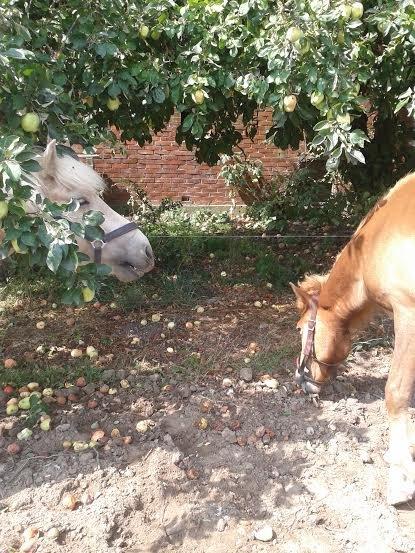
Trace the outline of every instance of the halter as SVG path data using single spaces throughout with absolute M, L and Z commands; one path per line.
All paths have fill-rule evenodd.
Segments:
M 138 226 L 134 222 L 130 222 L 108 233 L 104 234 L 103 239 L 96 239 L 90 242 L 94 253 L 94 263 L 101 264 L 102 254 L 103 247 L 109 242 L 116 238 L 120 237 L 134 230 L 138 230 Z M 54 219 L 57 220 L 65 218 L 60 216 L 55 216 Z
M 311 298 L 310 306 L 311 310 L 310 317 L 307 323 L 307 332 L 305 345 L 301 355 L 302 358 L 297 358 L 297 371 L 302 383 L 308 382 L 316 386 L 320 386 L 324 383 L 317 381 L 311 377 L 307 364 L 310 359 L 327 368 L 337 369 L 340 363 L 335 363 L 331 364 L 318 360 L 315 354 L 315 348 L 314 341 L 315 337 L 316 319 L 318 307 L 317 299 Z M 336 374 L 333 375 L 335 378 Z
M 102 254 L 102 250 L 105 245 L 106 244 L 114 239 L 122 236 L 134 230 L 138 230 L 138 226 L 133 222 L 130 222 L 108 233 L 104 234 L 103 239 L 98 239 L 91 241 L 91 245 L 93 249 L 94 253 L 94 261 L 97 265 L 101 263 Z

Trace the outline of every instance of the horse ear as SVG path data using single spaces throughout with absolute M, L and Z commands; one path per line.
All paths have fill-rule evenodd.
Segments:
M 47 176 L 53 177 L 56 173 L 56 163 L 57 159 L 56 144 L 56 140 L 51 140 L 48 144 L 43 155 L 42 162 L 43 171 L 45 172 Z
M 297 304 L 300 310 L 304 309 L 310 305 L 312 301 L 312 296 L 310 295 L 300 287 L 295 285 L 291 282 L 289 283 L 297 299 Z

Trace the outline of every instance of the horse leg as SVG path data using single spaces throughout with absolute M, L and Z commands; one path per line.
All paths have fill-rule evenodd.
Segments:
M 390 423 L 390 446 L 385 458 L 390 465 L 387 496 L 389 504 L 394 505 L 411 500 L 415 493 L 415 464 L 412 457 L 410 438 L 410 418 L 408 410 L 413 392 L 415 380 L 415 312 L 395 312 L 395 346 L 392 363 L 392 367 L 387 382 L 385 392 L 386 405 Z

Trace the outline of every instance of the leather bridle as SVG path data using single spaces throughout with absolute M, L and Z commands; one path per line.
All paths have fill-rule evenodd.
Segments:
M 311 377 L 310 371 L 307 365 L 310 359 L 325 367 L 333 369 L 332 377 L 334 378 L 337 374 L 337 368 L 342 363 L 335 363 L 331 364 L 318 360 L 315 354 L 315 347 L 314 343 L 315 337 L 316 320 L 318 307 L 318 302 L 316 298 L 311 298 L 310 305 L 310 317 L 307 323 L 307 332 L 305 344 L 302 350 L 301 357 L 297 359 L 297 373 L 300 380 L 299 384 L 309 383 L 318 387 L 326 383 L 317 381 Z
M 94 261 L 97 265 L 101 263 L 102 253 L 103 248 L 106 244 L 114 239 L 122 236 L 134 230 L 138 230 L 138 226 L 133 222 L 130 222 L 108 233 L 104 234 L 103 239 L 98 239 L 91 241 L 91 245 L 93 249 L 94 255 Z

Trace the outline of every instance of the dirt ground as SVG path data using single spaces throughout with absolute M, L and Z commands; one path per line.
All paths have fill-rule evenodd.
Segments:
M 28 527 L 36 534 L 24 551 L 79 553 L 136 553 L 181 552 L 216 553 L 277 551 L 281 553 L 380 553 L 415 552 L 415 502 L 396 510 L 385 503 L 387 424 L 383 393 L 391 355 L 382 325 L 372 325 L 350 356 L 344 374 L 324 391 L 318 408 L 292 384 L 293 362 L 299 346 L 292 298 L 265 290 L 261 292 L 249 288 L 225 290 L 222 295 L 199 303 L 205 309 L 166 307 L 160 321 L 152 321 L 153 310 L 127 313 L 108 306 L 67 310 L 44 305 L 35 313 L 18 305 L 4 315 L 3 356 L 13 357 L 38 375 L 56 365 L 64 366 L 70 375 L 89 373 L 88 386 L 75 386 L 74 378 L 54 394 L 66 397 L 64 406 L 51 401 L 52 429 L 46 433 L 36 427 L 30 440 L 19 442 L 23 451 L 13 456 L 5 451 L 25 424 L 21 416 L 5 416 L 6 395 L 2 397 L 0 433 L 0 553 L 19 551 Z M 71 348 L 94 345 L 100 358 L 87 369 L 82 360 L 70 358 Z M 64 439 L 87 444 L 96 430 L 105 431 L 100 444 L 79 452 L 63 448 Z M 73 511 L 65 507 L 68 496 L 76 502 Z M 35 322 L 46 321 L 45 331 L 36 330 Z M 254 301 L 266 302 L 255 308 Z M 139 323 L 146 316 L 147 325 Z

